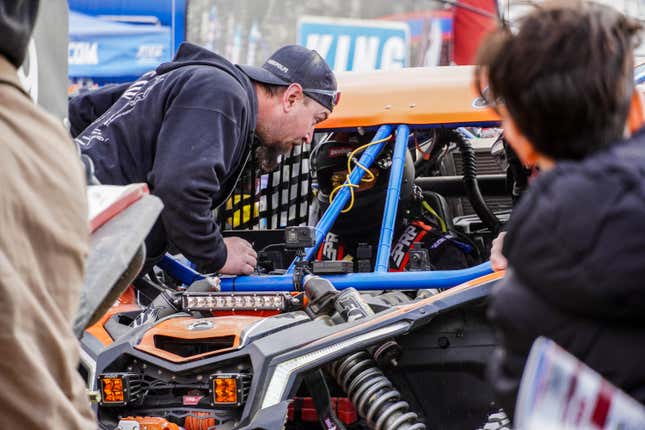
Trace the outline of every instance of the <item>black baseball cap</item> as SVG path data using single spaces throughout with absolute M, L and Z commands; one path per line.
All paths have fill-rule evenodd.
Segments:
M 325 61 L 315 50 L 311 50 L 299 45 L 287 45 L 274 52 L 261 67 L 239 65 L 240 69 L 252 80 L 271 85 L 287 86 L 296 83 L 301 85 L 305 94 L 331 111 L 338 103 L 341 94 L 337 91 L 337 84 L 334 74 Z

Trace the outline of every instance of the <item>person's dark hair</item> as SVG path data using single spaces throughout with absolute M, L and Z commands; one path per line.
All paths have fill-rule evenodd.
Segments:
M 264 92 L 268 94 L 269 96 L 274 97 L 282 94 L 287 87 L 286 86 L 269 84 L 257 81 L 252 81 L 257 85 L 262 88 Z
M 622 137 L 628 113 L 633 87 L 633 48 L 639 44 L 638 34 L 642 28 L 640 22 L 627 17 L 610 7 L 581 1 L 560 1 L 545 3 L 520 21 L 517 32 L 503 27 L 490 34 L 480 48 L 475 76 L 477 88 L 490 103 L 503 103 L 520 131 L 531 141 L 537 151 L 554 159 L 580 159 L 594 151 Z

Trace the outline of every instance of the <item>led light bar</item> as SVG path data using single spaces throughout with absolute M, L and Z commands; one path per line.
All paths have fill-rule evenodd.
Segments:
M 302 307 L 302 299 L 285 293 L 185 293 L 182 298 L 184 310 L 189 311 L 276 311 L 285 312 L 287 308 Z

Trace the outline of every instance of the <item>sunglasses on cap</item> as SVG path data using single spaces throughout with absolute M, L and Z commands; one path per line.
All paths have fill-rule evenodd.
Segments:
M 340 99 L 341 93 L 340 91 L 336 90 L 309 89 L 305 88 L 303 88 L 302 92 L 307 93 L 311 93 L 320 94 L 331 97 L 332 99 L 332 107 L 334 107 L 338 105 Z

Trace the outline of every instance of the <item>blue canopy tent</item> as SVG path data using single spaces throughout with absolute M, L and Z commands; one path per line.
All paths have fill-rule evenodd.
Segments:
M 68 75 L 71 80 L 90 79 L 99 84 L 131 81 L 162 63 L 171 59 L 171 35 L 170 28 L 165 26 L 127 24 L 105 20 L 70 11 L 69 20 L 69 66 Z
M 638 65 L 635 70 L 635 80 L 638 85 L 643 84 L 645 84 L 645 63 Z

